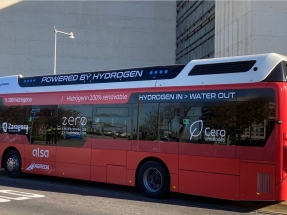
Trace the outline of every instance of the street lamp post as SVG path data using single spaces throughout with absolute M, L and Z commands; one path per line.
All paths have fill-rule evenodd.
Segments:
M 68 33 L 66 32 L 56 30 L 55 26 L 54 25 L 55 40 L 55 46 L 54 61 L 54 76 L 56 73 L 56 53 L 57 49 L 56 51 L 57 46 L 56 48 L 57 40 L 57 33 L 65 34 L 69 36 L 69 39 L 75 39 L 74 34 L 73 36 L 73 32 Z

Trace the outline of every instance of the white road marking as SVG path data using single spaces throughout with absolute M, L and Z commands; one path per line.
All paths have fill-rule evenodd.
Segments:
M 0 190 L 1 195 L 2 194 L 6 194 L 18 196 L 19 197 L 15 197 L 1 196 L 0 194 L 0 203 L 3 202 L 10 202 L 12 200 L 27 200 L 33 198 L 37 198 L 46 197 L 43 195 L 31 193 L 23 192 L 12 190 Z
M 0 196 L 0 199 L 15 200 L 26 200 L 31 198 L 23 197 L 18 197 L 14 198 L 12 197 Z

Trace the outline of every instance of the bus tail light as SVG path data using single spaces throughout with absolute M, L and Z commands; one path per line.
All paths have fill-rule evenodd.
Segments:
M 283 148 L 283 168 L 286 173 L 287 171 L 287 148 L 286 144 Z
M 286 173 L 287 171 L 287 133 L 284 133 L 283 136 L 283 169 Z

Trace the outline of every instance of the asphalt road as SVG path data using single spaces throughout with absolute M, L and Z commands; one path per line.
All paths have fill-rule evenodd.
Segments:
M 252 214 L 256 212 L 252 209 L 249 209 L 238 206 L 234 206 L 232 202 L 228 201 L 223 201 L 206 198 L 202 198 L 185 195 L 178 195 L 162 200 L 155 200 L 144 197 L 137 189 L 123 186 L 112 185 L 90 182 L 75 180 L 44 176 L 26 175 L 22 178 L 18 179 L 14 179 L 8 178 L 3 170 L 0 170 L 0 215 L 32 215 L 36 214 L 79 215 L 86 215 L 90 214 L 97 215 L 167 215 L 183 215 L 190 214 L 203 215 L 212 214 L 216 215 L 235 214 Z

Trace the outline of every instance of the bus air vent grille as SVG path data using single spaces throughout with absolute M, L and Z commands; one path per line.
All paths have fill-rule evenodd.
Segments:
M 205 64 L 199 65 L 195 65 L 191 70 L 188 75 L 190 76 L 199 75 L 221 74 L 228 73 L 237 73 L 246 72 L 250 70 L 253 67 L 256 62 L 256 60 L 249 60 L 249 61 L 229 62 L 225 63 Z
M 264 193 L 270 193 L 270 187 L 271 179 L 271 175 L 267 173 L 258 173 L 257 176 L 257 192 Z

